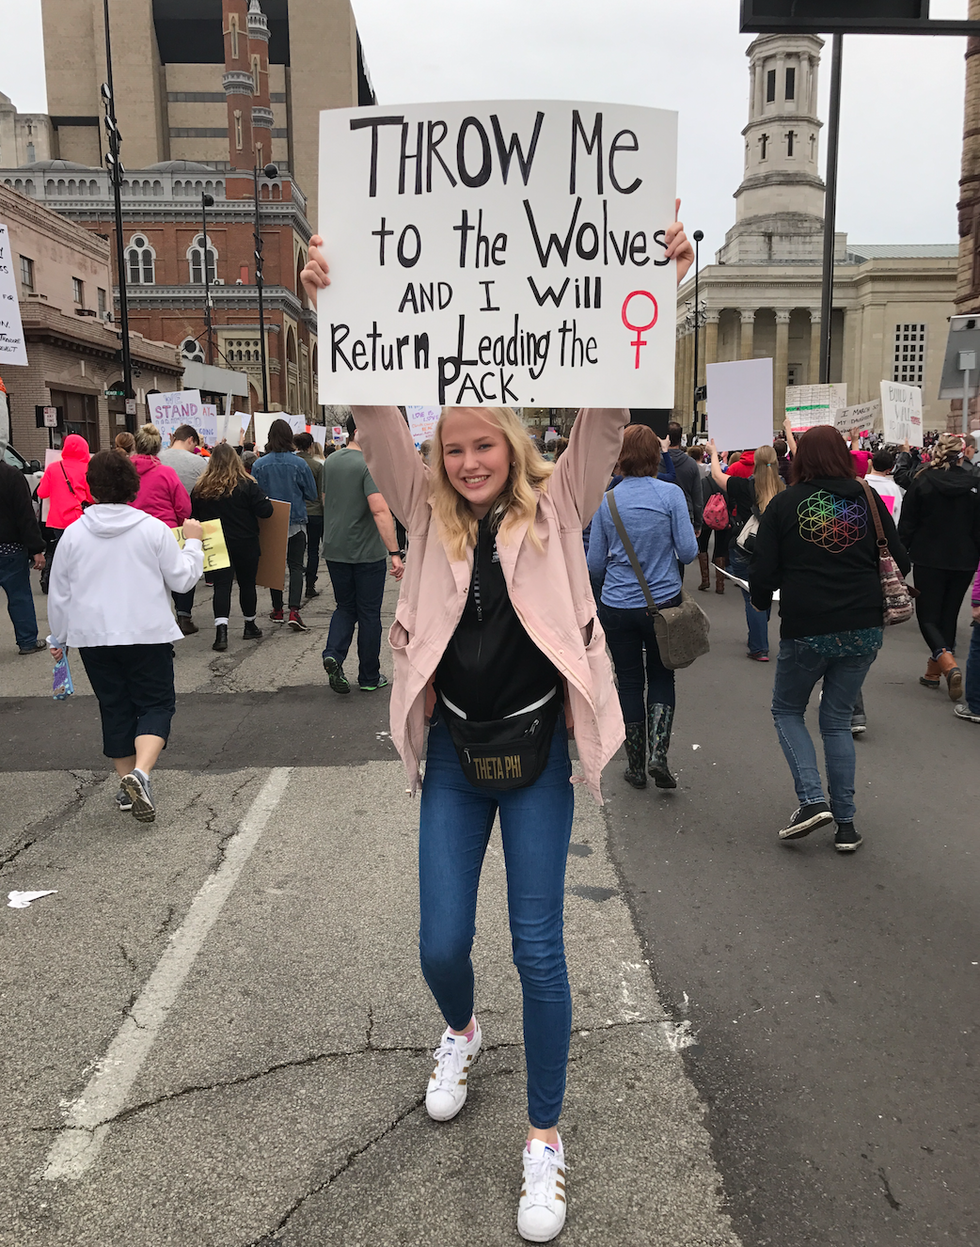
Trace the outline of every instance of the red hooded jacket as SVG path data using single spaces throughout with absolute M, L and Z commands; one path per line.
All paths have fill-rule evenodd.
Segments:
M 752 476 L 754 472 L 754 450 L 744 450 L 740 459 L 734 464 L 729 466 L 727 475 L 746 479 Z
M 82 502 L 92 502 L 93 498 L 86 479 L 87 466 L 90 458 L 89 447 L 84 438 L 76 434 L 70 434 L 64 439 L 60 462 L 51 463 L 45 470 L 37 489 L 38 498 L 49 498 L 50 504 L 45 524 L 52 529 L 63 530 L 82 516 Z

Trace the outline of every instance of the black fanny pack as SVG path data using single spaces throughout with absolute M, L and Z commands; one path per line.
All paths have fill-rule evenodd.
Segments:
M 503 791 L 523 788 L 531 785 L 540 777 L 548 761 L 554 730 L 564 702 L 557 687 L 547 701 L 503 719 L 492 721 L 474 721 L 461 716 L 440 697 L 439 704 L 466 779 L 476 788 Z

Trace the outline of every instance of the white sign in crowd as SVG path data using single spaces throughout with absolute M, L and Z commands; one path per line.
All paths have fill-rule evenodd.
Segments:
M 26 366 L 28 361 L 19 307 L 17 283 L 7 226 L 0 223 L 0 363 Z
M 921 447 L 923 442 L 922 391 L 920 387 L 902 385 L 897 383 L 882 381 L 881 386 L 881 405 L 884 436 L 886 443 L 900 444 L 907 440 L 910 445 Z
M 522 405 L 672 407 L 674 397 L 676 267 L 665 258 L 665 232 L 675 217 L 677 118 L 674 112 L 607 104 L 505 101 L 326 110 L 320 114 L 320 225 L 333 283 L 319 298 L 320 402 L 325 404 Z

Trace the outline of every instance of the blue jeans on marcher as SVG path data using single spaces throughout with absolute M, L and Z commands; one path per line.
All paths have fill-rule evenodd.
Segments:
M 663 665 L 656 637 L 654 618 L 648 614 L 646 607 L 634 608 L 611 607 L 599 601 L 598 613 L 613 661 L 624 722 L 631 724 L 645 722 L 647 710 L 644 701 L 644 683 L 646 683 L 647 703 L 652 706 L 657 704 L 675 706 L 675 689 L 674 672 Z
M 974 623 L 971 628 L 971 640 L 969 649 L 965 679 L 965 701 L 972 714 L 980 714 L 980 624 Z
M 741 590 L 744 600 L 748 634 L 748 650 L 750 654 L 760 653 L 769 654 L 769 640 L 768 629 L 770 612 L 761 613 L 753 608 L 748 592 Z M 734 541 L 729 548 L 729 571 L 734 575 L 748 581 L 749 562 L 738 548 Z
M 0 585 L 7 595 L 7 610 L 14 628 L 15 638 L 20 649 L 34 649 L 38 639 L 37 623 L 30 582 L 30 569 L 31 563 L 26 551 L 14 554 L 0 554 Z
M 495 815 L 499 812 L 507 878 L 508 906 L 514 960 L 522 983 L 529 1121 L 542 1131 L 556 1126 L 562 1108 L 571 1025 L 571 1000 L 563 943 L 563 910 L 565 870 L 574 806 L 566 728 L 560 715 L 546 768 L 535 783 L 525 788 L 499 792 L 475 788 L 465 778 L 445 723 L 437 722 L 430 728 L 421 802 L 419 849 L 420 909 L 420 952 L 423 975 L 448 1025 L 457 1031 L 465 1028 L 474 1012 L 474 978 L 471 958 L 480 874 Z
M 852 714 L 865 677 L 877 655 L 827 658 L 798 640 L 784 639 L 780 642 L 771 709 L 780 743 L 792 773 L 798 802 L 801 806 L 825 800 L 814 746 L 805 723 L 804 717 L 812 690 L 819 680 L 824 679 L 819 715 L 820 732 L 823 742 L 830 806 L 837 823 L 854 820 L 855 749 L 850 728 Z
M 331 618 L 326 645 L 322 653 L 324 659 L 332 656 L 341 666 L 347 655 L 357 626 L 358 684 L 376 687 L 380 677 L 380 654 L 382 634 L 381 613 L 387 565 L 386 559 L 364 563 L 346 563 L 327 560 L 327 566 L 336 602 L 336 608 Z

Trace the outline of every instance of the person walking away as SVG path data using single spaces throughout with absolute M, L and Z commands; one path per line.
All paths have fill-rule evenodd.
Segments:
M 307 503 L 316 501 L 318 496 L 313 475 L 309 467 L 294 451 L 293 432 L 286 420 L 276 419 L 271 423 L 265 452 L 253 466 L 252 473 L 254 479 L 270 498 L 290 503 L 290 513 L 287 542 L 288 596 L 288 626 L 299 633 L 308 630 L 300 615 L 305 576 Z M 269 618 L 275 622 L 283 622 L 283 591 L 271 588 L 272 609 Z
M 674 466 L 676 481 L 685 494 L 695 534 L 700 535 L 702 527 L 703 493 L 701 474 L 698 465 L 681 445 L 683 434 L 682 426 L 677 421 L 670 421 L 667 428 L 669 448 L 668 455 Z M 679 564 L 678 571 L 683 583 L 684 564 Z
M 893 475 L 897 454 L 891 449 L 880 449 L 871 455 L 871 465 L 865 477 L 869 484 L 883 499 L 897 528 L 900 521 L 904 491 L 895 481 Z
M 953 707 L 956 717 L 980 724 L 980 565 L 978 565 L 977 574 L 974 580 L 971 596 L 972 613 L 971 640 L 968 656 L 965 680 L 965 701 Z
M 134 435 L 125 431 L 116 435 L 114 442 L 114 448 L 119 452 L 129 457 L 135 452 L 136 445 Z
M 320 595 L 316 587 L 320 560 L 323 532 L 323 469 L 325 460 L 317 442 L 310 433 L 303 432 L 295 435 L 294 440 L 296 451 L 309 468 L 314 478 L 317 495 L 316 500 L 307 503 L 307 540 L 305 582 L 305 598 L 308 600 Z
M 958 703 L 963 697 L 963 677 L 955 656 L 958 613 L 980 560 L 980 478 L 962 465 L 963 437 L 941 434 L 933 448 L 930 463 L 913 477 L 903 501 L 899 532 L 912 560 L 915 587 L 920 591 L 916 603 L 916 615 L 921 633 L 930 651 L 926 672 L 919 682 L 926 687 L 938 690 L 941 679 L 945 679 L 950 699 Z
M 715 590 L 719 595 L 724 593 L 726 579 L 721 569 L 727 567 L 730 530 L 730 521 L 723 529 L 715 529 L 704 519 L 703 510 L 712 494 L 720 494 L 724 500 L 725 494 L 712 480 L 710 464 L 705 462 L 705 448 L 699 445 L 689 449 L 688 454 L 698 465 L 701 475 L 702 497 L 702 526 L 698 538 L 698 556 L 701 579 L 698 590 L 709 593 L 711 586 L 710 566 L 715 565 Z M 713 533 L 714 537 L 713 553 L 709 558 L 708 549 Z
M 6 595 L 8 611 L 20 655 L 30 655 L 46 648 L 46 643 L 38 638 L 38 627 L 31 588 L 30 569 L 43 570 L 45 563 L 45 544 L 32 504 L 29 486 L 22 472 L 0 460 L 0 583 Z
M 68 646 L 77 649 L 99 704 L 105 755 L 112 759 L 120 783 L 116 805 L 141 822 L 154 822 L 157 813 L 150 775 L 168 740 L 175 708 L 173 642 L 183 636 L 171 612 L 168 592 L 184 592 L 202 575 L 201 525 L 188 518 L 184 524 L 185 545 L 182 550 L 166 523 L 133 506 L 142 481 L 132 460 L 112 450 L 96 453 L 88 467 L 88 481 L 95 503 L 64 535 L 50 582 L 48 613 L 51 653 L 57 662 Z
M 446 1022 L 426 1096 L 426 1110 L 435 1121 L 450 1120 L 465 1106 L 467 1079 L 483 1039 L 474 1011 L 473 943 L 479 874 L 497 811 L 508 874 L 508 902 L 513 948 L 523 990 L 529 1126 L 523 1153 L 524 1185 L 518 1207 L 518 1231 L 527 1241 L 549 1242 L 563 1229 L 567 1204 L 565 1159 L 558 1128 L 564 1093 L 572 1008 L 562 938 L 565 867 L 573 810 L 567 724 L 574 718 L 579 761 L 597 801 L 602 768 L 623 743 L 623 724 L 601 625 L 595 615 L 581 533 L 599 505 L 620 451 L 628 410 L 583 409 L 576 418 L 565 454 L 556 466 L 545 463 L 511 408 L 444 409 L 434 436 L 431 467 L 426 469 L 397 407 L 354 408 L 360 442 L 372 477 L 408 528 L 411 552 L 390 637 L 396 667 L 391 699 L 392 737 L 416 791 L 427 716 L 430 723 L 419 832 L 420 952 L 424 975 Z M 330 283 L 320 236 L 313 236 L 303 279 L 311 300 Z M 682 281 L 695 254 L 677 221 L 666 228 L 666 255 Z M 510 780 L 493 780 L 504 760 L 492 743 L 508 737 L 520 745 L 520 775 L 512 759 Z
M 170 528 L 180 527 L 191 514 L 190 498 L 175 469 L 162 463 L 159 457 L 162 441 L 161 433 L 154 425 L 148 424 L 140 427 L 135 435 L 136 448 L 131 460 L 139 475 L 140 487 L 133 506 L 160 520 Z M 183 635 L 192 635 L 200 631 L 193 621 L 194 586 L 185 592 L 172 594 L 178 625 Z
M 592 582 L 603 581 L 598 613 L 613 661 L 625 726 L 627 762 L 626 779 L 634 788 L 646 788 L 648 772 L 659 789 L 675 789 L 678 783 L 667 765 L 676 702 L 674 672 L 663 664 L 646 598 L 617 530 L 610 506 L 612 496 L 655 603 L 664 608 L 681 605 L 682 583 L 678 567 L 694 560 L 699 548 L 680 487 L 655 479 L 662 451 L 656 435 L 644 425 L 630 425 L 625 431 L 618 469 L 623 481 L 606 495 L 593 520 L 587 561 Z
M 854 852 L 863 841 L 855 826 L 855 751 L 850 719 L 859 691 L 883 641 L 883 597 L 879 571 L 876 529 L 869 506 L 876 506 L 890 552 L 903 573 L 911 564 L 883 500 L 872 490 L 868 495 L 858 480 L 856 463 L 836 428 L 815 425 L 799 437 L 793 463 L 790 487 L 772 498 L 761 517 L 749 574 L 752 605 L 761 612 L 770 609 L 773 592 L 780 590 L 780 642 L 771 709 L 779 741 L 793 778 L 799 807 L 778 834 L 781 841 L 795 841 L 836 820 L 835 847 L 841 853 Z M 825 799 L 815 752 L 804 718 L 812 690 L 823 679 L 819 716 L 830 801 Z
M 173 468 L 188 494 L 192 493 L 194 486 L 208 466 L 208 459 L 198 452 L 201 446 L 200 435 L 192 426 L 186 424 L 179 427 L 174 431 L 169 448 L 160 451 L 158 457 L 161 463 Z
M 388 557 L 391 561 L 391 576 L 400 581 L 405 569 L 396 541 L 394 522 L 387 504 L 374 482 L 357 439 L 357 428 L 353 415 L 347 421 L 348 445 L 331 456 L 323 467 L 324 509 L 324 535 L 323 550 L 336 602 L 321 660 L 331 688 L 340 695 L 350 692 L 350 684 L 342 669 L 357 627 L 358 684 L 361 691 L 375 691 L 389 682 L 380 672 L 380 650 L 382 635 L 381 612 Z
M 754 544 L 753 519 L 758 523 L 770 503 L 785 487 L 778 471 L 775 449 L 769 445 L 760 446 L 752 453 L 753 473 L 749 478 L 722 472 L 716 445 L 713 438 L 709 444 L 713 482 L 726 493 L 733 516 L 728 556 L 732 574 L 748 582 L 750 561 Z M 769 662 L 768 611 L 760 612 L 754 609 L 748 592 L 742 589 L 748 631 L 747 657 L 758 662 Z M 748 452 L 744 452 L 739 463 L 743 463 Z
M 41 591 L 47 594 L 50 575 L 58 542 L 66 529 L 81 517 L 84 506 L 91 505 L 92 499 L 86 479 L 86 471 L 90 456 L 88 443 L 79 434 L 69 434 L 64 440 L 61 451 L 61 460 L 48 464 L 36 489 L 38 499 L 49 499 L 49 507 L 44 522 L 46 540 L 45 555 L 46 565 L 41 577 Z
M 193 519 L 202 522 L 220 520 L 231 566 L 211 571 L 215 638 L 212 648 L 220 653 L 227 649 L 232 583 L 237 579 L 240 605 L 244 619 L 243 640 L 260 639 L 264 633 L 256 626 L 257 603 L 256 576 L 260 559 L 259 520 L 271 517 L 273 512 L 272 502 L 246 471 L 236 451 L 225 443 L 214 448 L 204 472 L 195 485 L 191 498 Z

